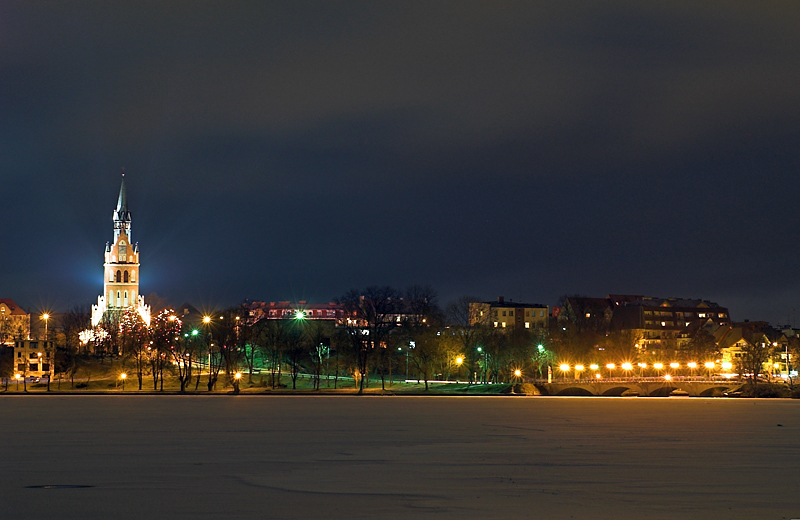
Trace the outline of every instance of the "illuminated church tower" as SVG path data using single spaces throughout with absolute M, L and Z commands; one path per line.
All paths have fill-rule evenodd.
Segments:
M 128 208 L 125 184 L 123 175 L 117 205 L 113 213 L 114 231 L 114 239 L 112 244 L 107 242 L 105 250 L 104 277 L 104 293 L 99 296 L 97 305 L 92 305 L 92 325 L 97 327 L 106 312 L 120 312 L 130 307 L 134 307 L 148 326 L 150 322 L 150 307 L 144 303 L 144 297 L 139 294 L 139 255 L 138 244 L 131 243 L 131 216 Z

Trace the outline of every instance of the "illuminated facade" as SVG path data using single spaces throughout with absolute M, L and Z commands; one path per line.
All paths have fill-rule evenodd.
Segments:
M 114 241 L 106 243 L 104 270 L 104 289 L 103 294 L 99 296 L 97 305 L 92 305 L 92 326 L 98 326 L 106 312 L 119 312 L 133 306 L 148 326 L 150 322 L 150 307 L 145 304 L 143 296 L 139 294 L 140 267 L 138 243 L 131 243 L 131 215 L 128 209 L 125 184 L 123 176 L 117 204 L 112 217 L 114 224 Z
M 490 324 L 494 327 L 505 328 L 547 329 L 549 320 L 549 306 L 540 304 L 524 303 L 505 301 L 504 297 L 499 297 L 496 302 L 486 302 L 470 303 L 470 315 L 474 323 L 481 322 Z

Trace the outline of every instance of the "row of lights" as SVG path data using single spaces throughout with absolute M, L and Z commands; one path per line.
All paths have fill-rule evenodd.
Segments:
M 634 367 L 632 363 L 627 362 L 621 364 L 620 368 L 626 371 L 631 371 Z M 559 369 L 564 372 L 569 372 L 572 368 L 569 364 L 564 363 L 559 366 Z M 708 369 L 715 369 L 716 362 L 705 362 L 703 366 Z M 657 362 L 651 366 L 657 370 L 662 370 L 665 366 L 663 363 Z M 732 368 L 731 362 L 724 362 L 720 364 L 723 369 L 728 370 Z M 584 364 L 576 364 L 573 369 L 578 372 L 585 370 Z M 698 368 L 697 362 L 690 362 L 685 365 L 692 370 Z M 608 363 L 604 367 L 612 371 L 617 368 L 616 363 Z M 668 365 L 670 368 L 677 369 L 681 367 L 680 363 L 674 362 Z M 590 370 L 598 371 L 600 367 L 597 363 L 589 365 Z M 638 363 L 637 366 L 642 369 L 646 369 L 648 367 L 647 363 Z

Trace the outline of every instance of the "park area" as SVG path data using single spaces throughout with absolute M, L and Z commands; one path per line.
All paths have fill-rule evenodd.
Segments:
M 747 399 L 482 397 L 198 395 L 7 395 L 0 397 L 3 422 L 4 469 L 0 483 L 1 518 L 125 519 L 312 518 L 418 518 L 771 519 L 800 518 L 797 484 L 800 461 L 800 401 Z

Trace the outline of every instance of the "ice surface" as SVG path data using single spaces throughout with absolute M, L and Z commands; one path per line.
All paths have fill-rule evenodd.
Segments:
M 184 519 L 255 518 L 283 519 L 426 518 L 761 519 L 800 518 L 797 469 L 800 462 L 800 401 L 731 399 L 478 397 L 123 396 L 0 396 L 3 457 L 0 512 L 1 519 L 57 518 L 74 519 Z M 44 485 L 89 485 L 85 488 L 29 488 Z

